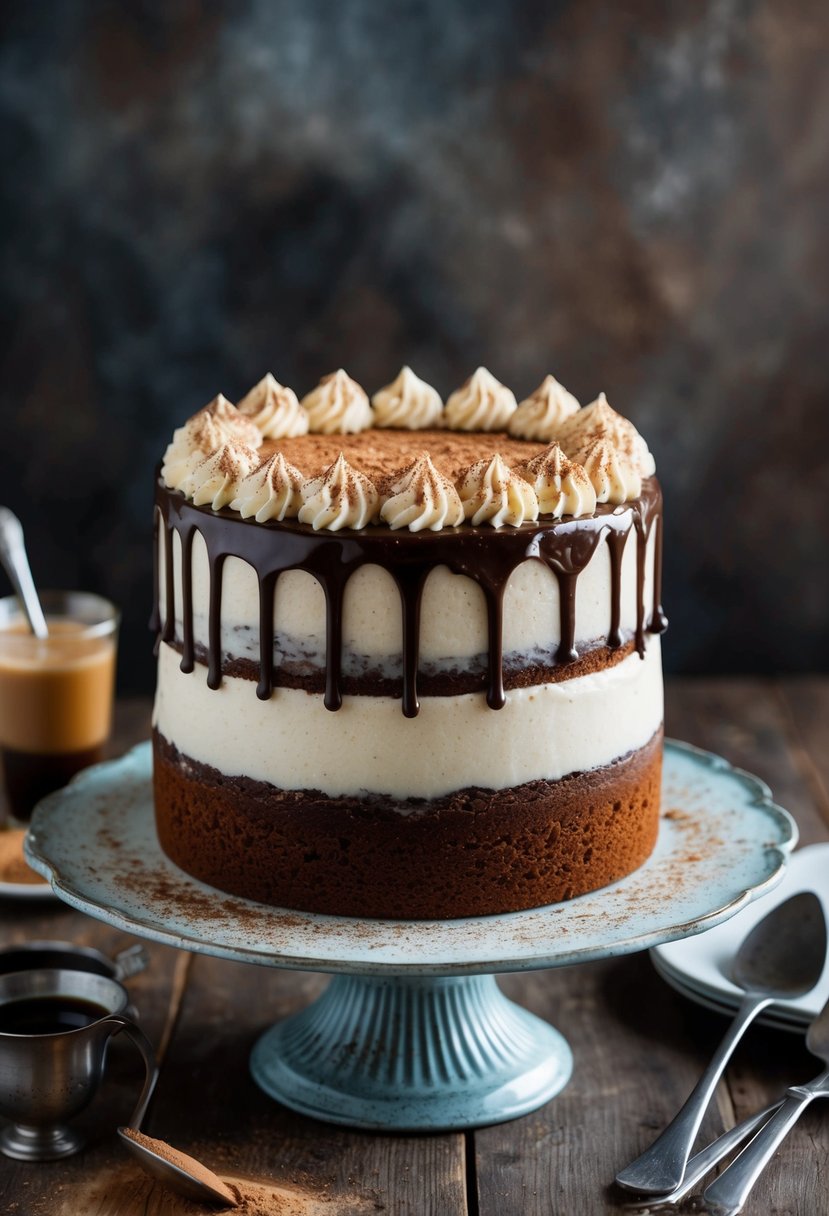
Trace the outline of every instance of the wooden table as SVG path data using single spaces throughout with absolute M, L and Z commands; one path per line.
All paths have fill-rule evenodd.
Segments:
M 617 1169 L 645 1147 L 683 1101 L 723 1032 L 725 1021 L 672 992 L 654 973 L 646 954 L 502 979 L 507 993 L 563 1030 L 574 1049 L 576 1065 L 572 1081 L 561 1095 L 531 1116 L 473 1133 L 432 1136 L 380 1136 L 334 1128 L 294 1114 L 265 1097 L 248 1076 L 247 1057 L 258 1032 L 275 1017 L 293 1012 L 319 993 L 326 977 L 231 963 L 148 944 L 151 966 L 129 983 L 144 1026 L 157 1046 L 163 1070 L 146 1131 L 201 1155 L 221 1173 L 267 1178 L 285 1198 L 284 1215 L 361 1213 L 595 1216 L 620 1211 L 620 1197 L 609 1185 Z M 672 679 L 667 690 L 667 733 L 722 753 L 727 759 L 760 775 L 797 819 L 803 844 L 829 838 L 829 678 L 777 680 Z M 112 1130 L 127 1117 L 139 1088 L 140 1066 L 127 1045 L 115 1041 L 107 1080 L 93 1106 L 79 1119 L 91 1138 L 86 1152 L 64 1162 L 33 1166 L 0 1159 L 0 1212 L 26 1216 L 156 1216 L 197 1210 L 151 1185 L 124 1156 Z M 800 1038 L 755 1028 L 738 1051 L 706 1119 L 703 1132 L 711 1138 L 778 1094 L 786 1084 L 808 1079 L 818 1070 Z M 816 1104 L 803 1118 L 756 1189 L 748 1212 L 815 1216 L 829 1212 L 829 1126 L 825 1104 Z M 6 942 L 49 936 L 116 950 L 132 939 L 51 901 L 38 906 L 7 902 L 0 907 L 0 936 Z M 115 750 L 147 736 L 149 708 L 145 701 L 120 704 Z

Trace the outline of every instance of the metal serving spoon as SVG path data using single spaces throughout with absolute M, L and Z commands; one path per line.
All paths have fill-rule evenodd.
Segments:
M 20 601 L 29 625 L 36 637 L 44 639 L 48 636 L 48 628 L 35 587 L 25 548 L 22 525 L 12 511 L 5 507 L 0 507 L 0 560 L 5 568 L 17 596 Z
M 826 1066 L 822 1072 L 808 1084 L 790 1087 L 779 1109 L 723 1173 L 708 1186 L 703 1195 L 704 1208 L 714 1216 L 735 1216 L 742 1211 L 751 1190 L 765 1167 L 808 1104 L 817 1097 L 829 1097 L 829 1001 L 807 1031 L 806 1044 L 811 1053 L 823 1061 Z
M 204 1204 L 226 1208 L 239 1206 L 239 1197 L 216 1175 L 199 1161 L 177 1150 L 171 1150 L 179 1164 L 174 1163 L 152 1147 L 152 1142 L 144 1143 L 130 1134 L 134 1129 L 119 1127 L 118 1134 L 122 1142 L 138 1161 L 144 1171 L 183 1197 Z M 160 1148 L 170 1148 L 165 1144 L 159 1142 Z
M 776 1000 L 796 999 L 810 991 L 820 979 L 826 957 L 827 929 L 820 901 L 811 892 L 801 892 L 776 907 L 754 927 L 741 944 L 733 964 L 731 978 L 745 993 L 733 1022 L 713 1058 L 684 1105 L 669 1125 L 645 1152 L 616 1176 L 616 1182 L 624 1188 L 644 1194 L 661 1195 L 673 1191 L 682 1184 L 689 1155 L 706 1109 L 725 1066 L 746 1029 L 761 1010 Z
M 724 1133 L 688 1161 L 683 1182 L 671 1192 L 654 1196 L 644 1196 L 623 1206 L 624 1211 L 649 1215 L 661 1212 L 676 1212 L 679 1202 L 693 1192 L 706 1175 L 710 1173 L 716 1165 L 757 1132 L 782 1105 L 782 1099 L 751 1116 Z

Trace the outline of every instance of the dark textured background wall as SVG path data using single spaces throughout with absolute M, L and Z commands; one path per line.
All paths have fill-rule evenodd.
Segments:
M 25 518 L 37 575 L 43 584 L 87 586 L 109 594 L 125 607 L 122 688 L 149 688 L 150 510 L 152 470 L 174 426 L 221 390 L 234 400 L 268 369 L 302 393 L 339 364 L 373 391 L 405 361 L 446 393 L 482 361 L 522 395 L 550 369 L 585 402 L 601 389 L 640 426 L 655 453 L 667 496 L 666 604 L 671 620 L 666 662 L 677 670 L 797 670 L 829 664 L 829 420 L 829 8 L 817 0 L 537 4 L 492 0 L 101 4 L 54 0 L 4 5 L 0 79 L 3 155 L 0 207 L 5 256 L 2 289 L 2 497 Z

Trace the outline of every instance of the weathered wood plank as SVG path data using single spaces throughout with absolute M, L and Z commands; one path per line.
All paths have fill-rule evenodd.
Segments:
M 808 784 L 816 806 L 820 812 L 829 832 L 829 677 L 799 677 L 779 680 L 776 685 L 782 704 L 792 727 L 792 747 Z
M 571 1082 L 559 1096 L 531 1116 L 475 1132 L 478 1200 L 481 1216 L 570 1216 L 578 1212 L 596 1216 L 617 1211 L 620 1195 L 611 1184 L 615 1173 L 653 1139 L 687 1096 L 715 1046 L 722 1029 L 717 1017 L 676 996 L 658 977 L 644 954 L 556 970 L 505 977 L 501 983 L 506 993 L 558 1027 L 569 1040 L 576 1061 Z M 707 1116 L 703 1132 L 712 1138 L 723 1129 L 723 1115 L 715 1106 Z
M 195 959 L 148 1130 L 200 1156 L 225 1176 L 243 1175 L 281 1187 L 298 1201 L 326 1202 L 326 1211 L 334 1214 L 381 1210 L 435 1216 L 465 1213 L 464 1139 L 461 1135 L 421 1136 L 387 1136 L 356 1133 L 294 1114 L 267 1097 L 250 1078 L 248 1060 L 253 1042 L 270 1023 L 294 1011 L 319 994 L 326 981 L 323 976 L 279 971 L 200 956 Z

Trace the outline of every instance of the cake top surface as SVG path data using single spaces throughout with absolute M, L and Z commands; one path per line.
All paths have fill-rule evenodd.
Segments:
M 326 470 L 342 453 L 350 464 L 379 484 L 386 478 L 400 471 L 426 452 L 436 469 L 454 482 L 471 465 L 484 457 L 499 454 L 511 465 L 518 464 L 544 450 L 545 445 L 514 438 L 504 431 L 472 433 L 433 429 L 415 430 L 392 430 L 370 429 L 357 434 L 335 435 L 309 434 L 277 440 L 263 440 L 262 453 L 279 450 L 292 463 L 312 477 Z
M 229 509 L 259 523 L 296 518 L 320 531 L 374 526 L 436 531 L 468 523 L 501 528 L 539 519 L 593 515 L 597 503 L 621 504 L 636 499 L 656 467 L 646 443 L 631 422 L 611 408 L 603 393 L 585 408 L 550 374 L 522 403 L 486 369 L 480 368 L 443 403 L 438 392 L 405 366 L 394 380 L 371 397 L 342 368 L 326 376 L 302 399 L 268 373 L 235 406 L 220 394 L 175 432 L 162 464 L 162 481 L 197 505 Z

